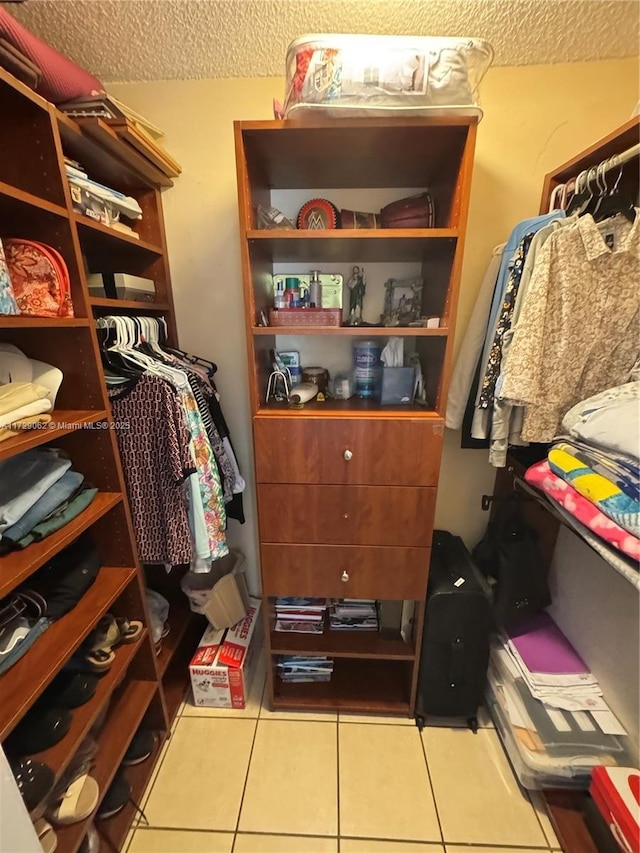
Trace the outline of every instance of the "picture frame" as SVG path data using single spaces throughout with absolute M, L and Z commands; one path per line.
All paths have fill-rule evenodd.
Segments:
M 385 283 L 385 295 L 384 310 L 381 316 L 381 324 L 387 327 L 395 327 L 415 325 L 420 325 L 424 281 L 420 277 L 411 279 L 388 279 Z

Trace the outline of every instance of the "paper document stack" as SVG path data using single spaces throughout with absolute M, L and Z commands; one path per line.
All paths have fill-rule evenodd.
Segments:
M 326 657 L 315 657 L 311 656 L 281 655 L 278 662 L 278 672 L 283 682 L 326 682 L 330 681 L 333 668 L 333 660 Z
M 333 599 L 330 611 L 330 630 L 357 631 L 378 631 L 378 619 L 375 599 Z
M 327 606 L 327 600 L 323 598 L 278 597 L 275 604 L 276 616 L 275 630 L 279 632 L 322 634 L 324 629 L 324 617 Z

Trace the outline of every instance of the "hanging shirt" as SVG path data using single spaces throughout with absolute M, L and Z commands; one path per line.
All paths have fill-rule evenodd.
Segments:
M 525 441 L 549 442 L 554 438 L 564 414 L 577 402 L 609 387 L 626 381 L 640 354 L 640 212 L 631 225 L 621 214 L 597 226 L 590 214 L 580 217 L 576 223 L 553 233 L 542 248 L 530 281 L 527 295 L 513 339 L 505 370 L 502 397 L 526 405 L 522 435 Z
M 109 394 L 114 420 L 129 427 L 116 430 L 121 455 L 140 559 L 145 563 L 177 565 L 187 563 L 191 560 L 192 549 L 184 482 L 194 470 L 189 451 L 190 436 L 181 406 L 172 387 L 161 378 L 145 373 L 125 388 L 110 389 Z

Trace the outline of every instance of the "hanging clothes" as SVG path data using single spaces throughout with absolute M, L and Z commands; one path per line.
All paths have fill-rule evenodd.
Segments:
M 191 562 L 192 549 L 185 481 L 196 471 L 189 451 L 190 437 L 183 411 L 171 386 L 158 377 L 142 373 L 138 379 L 122 388 L 109 389 L 109 396 L 115 423 L 128 425 L 116 431 L 131 510 L 140 560 L 145 563 L 178 565 Z
M 580 217 L 576 223 L 551 234 L 539 253 L 507 360 L 501 392 L 502 398 L 526 405 L 522 434 L 525 441 L 549 442 L 554 438 L 564 414 L 576 403 L 606 388 L 626 382 L 640 354 L 640 217 L 636 215 L 633 225 L 620 215 L 597 225 L 589 213 Z

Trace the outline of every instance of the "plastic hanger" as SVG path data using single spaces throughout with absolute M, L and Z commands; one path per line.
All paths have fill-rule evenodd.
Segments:
M 619 165 L 619 172 L 612 190 L 601 198 L 593 214 L 595 222 L 601 222 L 618 214 L 622 215 L 630 222 L 634 222 L 636 217 L 636 211 L 632 199 L 624 194 L 619 190 L 619 186 L 623 171 L 623 165 Z

